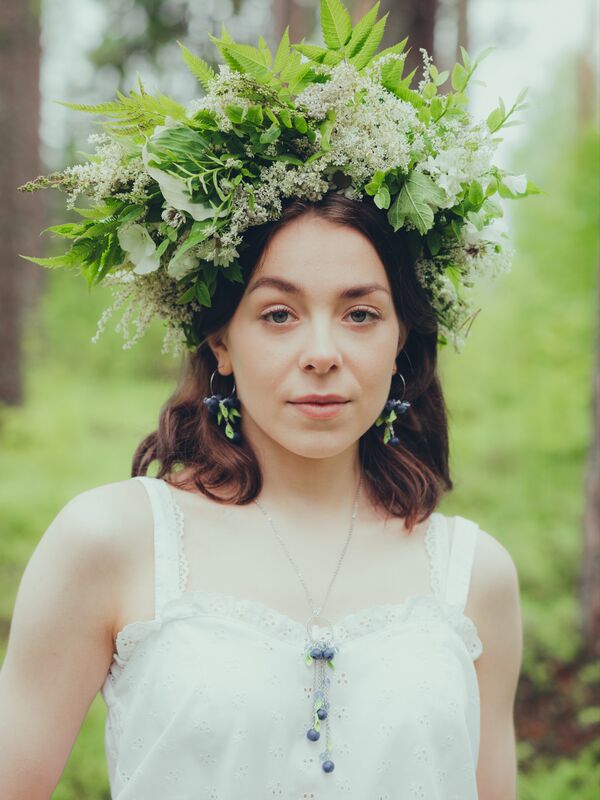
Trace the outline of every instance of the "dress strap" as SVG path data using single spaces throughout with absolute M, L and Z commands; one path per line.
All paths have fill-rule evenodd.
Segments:
M 465 607 L 468 594 L 475 548 L 477 542 L 478 526 L 475 522 L 457 515 L 447 518 L 448 525 L 452 527 L 453 534 L 446 577 L 445 598 L 448 603 L 459 606 L 462 612 Z
M 184 590 L 183 580 L 184 576 L 180 567 L 180 534 L 181 528 L 172 493 L 168 485 L 161 479 L 148 476 L 136 476 L 137 480 L 143 483 L 150 500 L 154 523 L 154 561 L 155 617 L 159 617 L 166 603 L 179 596 Z

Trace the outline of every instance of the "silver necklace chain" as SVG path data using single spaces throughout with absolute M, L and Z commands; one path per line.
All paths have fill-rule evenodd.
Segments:
M 334 581 L 337 576 L 351 539 L 357 514 L 359 497 L 362 480 L 361 474 L 356 492 L 350 527 L 346 540 L 322 604 L 320 607 L 315 607 L 312 598 L 302 575 L 291 556 L 288 549 L 276 528 L 270 515 L 255 498 L 254 502 L 260 509 L 267 518 L 290 563 L 295 570 L 303 586 L 312 614 L 316 616 L 320 615 L 328 600 Z

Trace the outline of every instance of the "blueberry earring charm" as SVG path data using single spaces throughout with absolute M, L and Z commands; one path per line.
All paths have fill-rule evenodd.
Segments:
M 203 398 L 203 402 L 206 406 L 209 413 L 216 416 L 219 427 L 224 422 L 224 430 L 226 437 L 234 443 L 239 443 L 241 440 L 241 433 L 234 429 L 236 422 L 236 418 L 241 418 L 239 397 L 234 396 L 235 390 L 235 381 L 231 393 L 227 398 L 220 394 L 214 394 L 213 385 L 213 380 L 217 370 L 212 373 L 210 380 L 210 389 L 211 395 Z
M 411 403 L 402 399 L 389 398 L 386 403 L 383 411 L 374 423 L 378 427 L 385 424 L 383 439 L 384 444 L 398 445 L 400 441 L 395 434 L 393 426 L 393 422 L 397 419 L 399 414 L 404 414 L 410 408 Z M 406 390 L 406 383 L 402 374 L 398 374 L 402 380 L 404 388 L 402 397 L 404 397 Z

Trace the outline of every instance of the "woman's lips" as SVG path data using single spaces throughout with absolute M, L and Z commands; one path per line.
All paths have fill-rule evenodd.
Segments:
M 329 419 L 335 417 L 349 401 L 344 402 L 318 403 L 312 402 L 292 403 L 300 412 L 313 419 Z

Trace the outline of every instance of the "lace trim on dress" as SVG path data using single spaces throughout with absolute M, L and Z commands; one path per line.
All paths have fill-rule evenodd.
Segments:
M 180 595 L 186 591 L 190 569 L 185 550 L 184 538 L 185 530 L 185 523 L 184 514 L 170 486 L 164 481 L 165 487 L 168 491 L 171 514 L 170 519 L 174 520 L 175 528 L 175 534 L 178 547 L 178 574 L 179 578 L 178 585 Z
M 441 531 L 443 520 L 439 519 L 437 512 L 433 512 L 430 517 L 429 523 L 426 530 L 424 538 L 424 545 L 429 559 L 431 587 L 435 596 L 441 598 L 442 596 L 442 584 L 443 566 L 441 563 L 439 543 L 439 537 L 443 532 Z
M 273 637 L 303 648 L 308 638 L 305 624 L 256 600 L 243 599 L 224 593 L 194 590 L 170 601 L 164 608 L 160 618 L 144 622 L 135 622 L 128 625 L 118 634 L 116 640 L 119 659 L 126 660 L 138 643 L 153 631 L 158 630 L 168 623 L 198 617 L 240 621 Z M 464 642 L 474 660 L 481 653 L 482 647 L 474 624 L 471 619 L 464 616 L 458 607 L 452 606 L 433 595 L 413 595 L 398 604 L 381 604 L 350 613 L 333 624 L 334 635 L 339 642 L 349 643 L 380 631 L 393 636 L 397 625 L 413 618 L 421 628 L 435 621 L 448 621 Z

